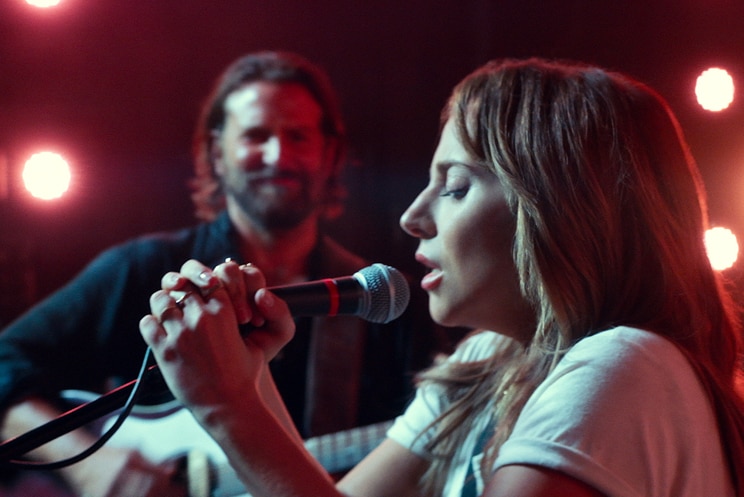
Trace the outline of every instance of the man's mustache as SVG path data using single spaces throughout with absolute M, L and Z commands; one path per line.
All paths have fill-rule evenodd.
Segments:
M 254 173 L 247 173 L 247 180 L 250 182 L 273 181 L 280 180 L 293 180 L 305 183 L 308 176 L 302 173 L 290 171 L 268 172 L 261 171 Z

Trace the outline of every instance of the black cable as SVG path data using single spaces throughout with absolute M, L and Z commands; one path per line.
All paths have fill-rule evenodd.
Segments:
M 140 371 L 137 377 L 136 383 L 129 396 L 122 410 L 113 425 L 97 440 L 89 447 L 78 454 L 62 460 L 49 463 L 21 460 L 11 460 L 0 463 L 0 465 L 11 468 L 22 469 L 45 470 L 56 470 L 74 464 L 88 457 L 102 447 L 116 432 L 130 414 L 136 403 L 143 388 L 151 354 L 151 350 L 148 346 L 146 350 Z

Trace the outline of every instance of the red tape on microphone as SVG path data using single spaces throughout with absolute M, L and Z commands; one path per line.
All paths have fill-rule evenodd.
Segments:
M 329 305 L 328 316 L 336 316 L 338 313 L 340 305 L 340 296 L 335 281 L 332 279 L 326 279 L 322 280 L 326 287 L 328 291 L 329 297 Z

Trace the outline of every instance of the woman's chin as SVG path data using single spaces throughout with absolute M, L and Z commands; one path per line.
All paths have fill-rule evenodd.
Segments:
M 451 309 L 437 305 L 433 305 L 430 300 L 429 308 L 430 314 L 434 322 L 442 326 L 449 327 L 458 327 L 463 325 L 454 316 Z

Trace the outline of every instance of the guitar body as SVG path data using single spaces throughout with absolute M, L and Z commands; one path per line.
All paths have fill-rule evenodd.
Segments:
M 32 471 L 21 471 L 12 476 L 4 475 L 0 481 L 0 497 L 79 497 L 72 493 L 62 480 L 56 475 L 48 472 Z
M 130 415 L 107 443 L 115 446 L 136 449 L 155 463 L 179 458 L 185 458 L 190 497 L 250 497 L 229 464 L 225 455 L 218 445 L 197 422 L 190 412 L 175 401 L 157 406 L 136 406 Z M 306 448 L 330 474 L 343 472 L 354 466 L 382 441 L 391 421 L 312 438 L 305 441 Z M 57 476 L 48 472 L 30 471 L 24 470 L 9 482 L 0 484 L 0 497 L 75 497 Z M 64 391 L 62 396 L 72 407 L 95 400 L 98 395 L 80 391 Z M 101 419 L 89 428 L 98 434 L 104 433 L 116 420 L 118 412 Z

